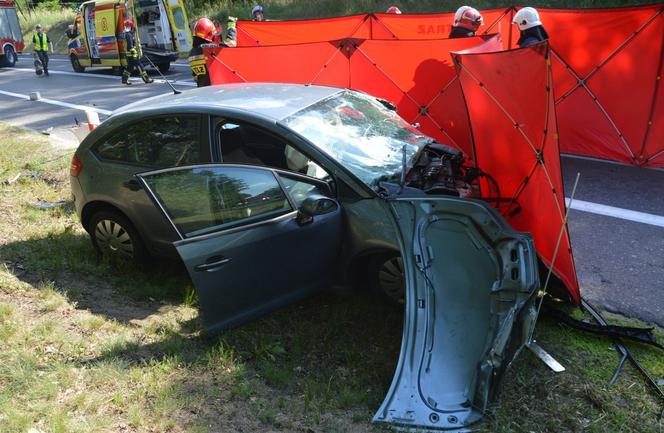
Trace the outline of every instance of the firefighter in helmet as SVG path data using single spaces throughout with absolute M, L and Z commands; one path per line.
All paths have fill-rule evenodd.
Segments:
M 265 21 L 264 12 L 263 7 L 260 5 L 256 5 L 252 10 L 251 15 L 252 13 L 252 20 L 255 21 Z
M 217 27 L 210 18 L 201 18 L 195 23 L 194 31 L 193 46 L 189 53 L 188 61 L 192 70 L 193 77 L 198 87 L 209 86 L 211 83 L 206 58 L 203 51 L 204 46 L 236 47 L 236 24 L 237 18 L 229 16 L 227 25 L 228 29 L 224 40 L 220 43 L 223 29 L 221 25 Z
M 137 72 L 146 84 L 154 81 L 143 68 L 140 62 L 140 59 L 142 55 L 140 47 L 136 42 L 136 38 L 134 32 L 134 22 L 130 19 L 124 20 L 124 30 L 123 35 L 125 43 L 125 53 L 127 64 L 122 73 L 122 83 L 128 85 L 133 84 L 128 80 L 133 72 Z
M 452 29 L 449 35 L 449 38 L 454 38 L 475 37 L 476 32 L 483 23 L 483 18 L 478 10 L 469 6 L 461 6 L 456 12 Z
M 547 33 L 543 26 L 538 13 L 537 10 L 531 7 L 524 7 L 517 12 L 514 16 L 512 23 L 517 25 L 520 31 L 520 37 L 517 43 L 521 48 L 541 42 L 549 38 Z

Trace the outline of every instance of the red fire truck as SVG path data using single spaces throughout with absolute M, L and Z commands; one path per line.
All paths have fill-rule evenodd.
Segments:
M 13 0 L 0 0 L 0 66 L 14 66 L 19 57 L 17 55 L 23 51 L 24 45 L 22 34 L 19 25 L 19 21 L 15 5 Z

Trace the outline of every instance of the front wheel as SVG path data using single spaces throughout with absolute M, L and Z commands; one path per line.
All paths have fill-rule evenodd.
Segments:
M 8 45 L 4 48 L 3 52 L 4 56 L 2 60 L 2 66 L 11 67 L 12 67 L 16 64 L 17 60 L 18 60 L 17 55 L 13 47 L 9 45 Z
M 400 255 L 396 254 L 386 254 L 373 257 L 369 265 L 369 281 L 371 290 L 382 296 L 392 304 L 402 306 L 405 304 L 405 278 L 403 261 Z
M 77 56 L 75 54 L 71 54 L 70 56 L 70 60 L 72 67 L 75 72 L 81 73 L 85 71 L 85 67 L 81 65 L 79 60 Z
M 131 261 L 135 263 L 142 263 L 147 260 L 148 254 L 140 236 L 130 221 L 123 215 L 117 212 L 111 211 L 100 211 L 92 216 L 90 223 L 90 233 L 93 246 L 105 256 Z

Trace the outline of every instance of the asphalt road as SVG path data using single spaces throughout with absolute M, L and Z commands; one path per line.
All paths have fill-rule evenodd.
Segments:
M 562 162 L 566 193 L 570 194 L 576 173 L 582 174 L 570 215 L 570 230 L 576 265 L 583 296 L 592 303 L 618 313 L 640 318 L 664 326 L 664 171 L 641 169 L 594 161 L 565 157 Z M 73 73 L 68 59 L 56 56 L 50 63 L 51 77 L 36 77 L 32 69 L 32 57 L 22 56 L 16 68 L 0 69 L 0 120 L 41 131 L 54 127 L 56 131 L 69 128 L 75 124 L 74 119 L 84 120 L 83 106 L 97 110 L 102 120 L 111 110 L 146 97 L 172 92 L 163 79 L 147 86 L 135 78 L 132 86 L 121 85 L 119 76 L 113 76 L 110 69 L 98 69 L 82 74 Z M 193 87 L 189 68 L 185 63 L 174 64 L 166 76 L 180 91 Z M 25 100 L 31 92 L 40 92 L 42 100 L 38 102 Z M 155 79 L 159 78 L 157 71 L 149 71 Z

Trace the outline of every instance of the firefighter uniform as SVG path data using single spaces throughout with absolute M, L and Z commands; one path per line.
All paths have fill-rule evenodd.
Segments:
M 197 23 L 194 30 L 193 47 L 190 51 L 188 59 L 192 72 L 193 78 L 198 87 L 211 86 L 211 82 L 206 57 L 203 52 L 203 48 L 206 46 L 236 47 L 236 23 L 237 19 L 233 17 L 229 17 L 227 25 L 228 29 L 225 40 L 218 44 L 212 42 L 221 39 L 222 27 L 216 28 L 210 19 L 205 18 L 201 18 Z
M 130 84 L 129 79 L 132 73 L 136 71 L 145 83 L 149 83 L 154 82 L 143 68 L 140 62 L 141 53 L 140 46 L 137 46 L 133 29 L 133 24 L 126 22 L 125 25 L 125 31 L 122 33 L 125 41 L 125 53 L 127 62 L 127 66 L 123 69 L 122 78 L 122 83 L 128 85 Z

